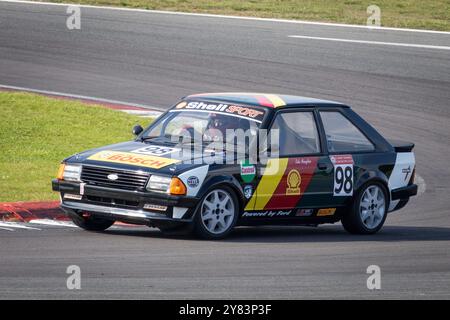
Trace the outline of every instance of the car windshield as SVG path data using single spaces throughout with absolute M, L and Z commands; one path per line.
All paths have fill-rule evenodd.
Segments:
M 236 139 L 230 138 L 230 133 L 239 134 L 245 134 L 250 142 L 256 137 L 260 122 L 246 117 L 240 117 L 217 112 L 195 111 L 183 111 L 173 110 L 156 120 L 156 122 L 146 130 L 142 136 L 142 140 L 162 140 L 175 143 L 200 143 L 223 142 L 231 144 L 236 144 Z

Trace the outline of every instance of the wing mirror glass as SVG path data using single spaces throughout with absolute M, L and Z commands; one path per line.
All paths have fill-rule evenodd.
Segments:
M 133 135 L 137 136 L 141 133 L 142 133 L 144 129 L 143 128 L 141 125 L 135 125 L 132 130 Z

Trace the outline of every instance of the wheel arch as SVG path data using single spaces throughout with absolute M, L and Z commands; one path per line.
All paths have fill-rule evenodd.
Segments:
M 368 173 L 362 176 L 358 181 L 358 183 L 355 189 L 356 192 L 353 194 L 355 195 L 360 193 L 363 187 L 364 187 L 370 183 L 375 182 L 377 182 L 383 186 L 386 192 L 387 196 L 386 200 L 388 209 L 391 201 L 391 197 L 389 187 L 388 179 L 383 173 L 379 172 L 368 172 Z M 354 198 L 352 202 L 356 200 Z
M 222 185 L 226 186 L 230 188 L 234 191 L 238 201 L 239 212 L 241 212 L 243 208 L 244 204 L 244 199 L 245 199 L 242 187 L 241 186 L 237 179 L 232 176 L 228 175 L 215 175 L 206 180 L 203 185 L 200 189 L 198 193 L 198 198 L 203 198 L 209 190 L 218 187 Z

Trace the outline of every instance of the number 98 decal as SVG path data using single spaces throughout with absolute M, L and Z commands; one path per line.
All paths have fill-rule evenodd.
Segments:
M 181 149 L 168 147 L 161 146 L 157 146 L 153 145 L 155 146 L 149 146 L 141 148 L 131 151 L 132 153 L 136 153 L 148 155 L 161 156 L 178 151 Z
M 331 160 L 334 166 L 334 177 L 333 196 L 353 196 L 353 159 L 351 155 L 337 155 L 335 156 L 330 156 L 330 160 Z

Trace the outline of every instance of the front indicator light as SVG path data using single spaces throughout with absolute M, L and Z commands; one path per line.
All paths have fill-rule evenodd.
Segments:
M 57 174 L 57 177 L 55 177 L 59 180 L 63 180 L 65 165 L 66 164 L 60 164 Z
M 172 178 L 169 189 L 169 193 L 173 195 L 185 195 L 186 193 L 186 187 L 182 181 L 179 178 L 175 177 L 173 178 Z
M 60 165 L 57 175 L 57 179 L 60 180 L 71 181 L 80 182 L 81 169 L 81 165 L 64 164 L 64 163 Z

